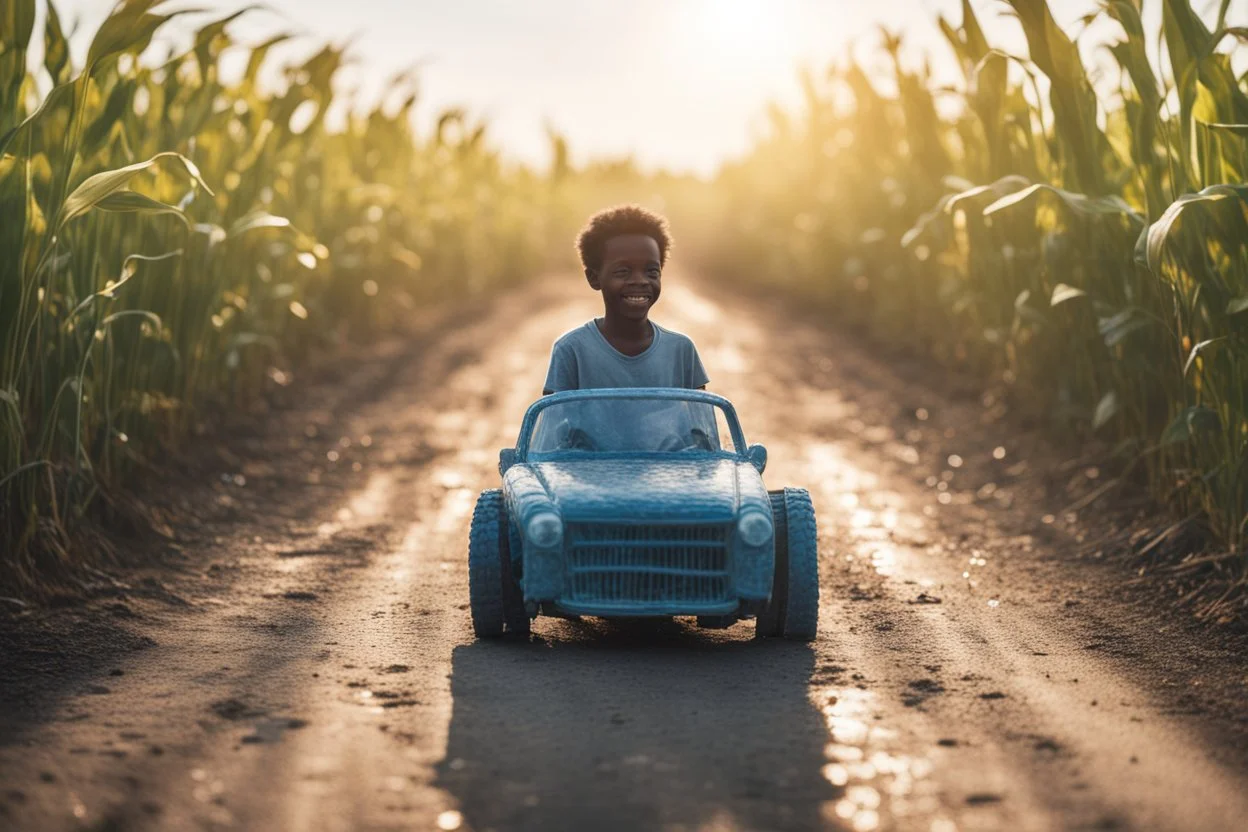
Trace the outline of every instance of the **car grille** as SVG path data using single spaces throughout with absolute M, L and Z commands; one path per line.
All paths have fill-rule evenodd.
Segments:
M 568 601 L 617 605 L 679 603 L 696 604 L 728 601 L 731 588 L 729 569 L 729 528 L 724 525 L 669 526 L 649 525 L 568 524 Z

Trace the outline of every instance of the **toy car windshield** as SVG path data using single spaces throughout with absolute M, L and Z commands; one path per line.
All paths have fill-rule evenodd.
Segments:
M 578 452 L 618 454 L 668 452 L 678 453 L 723 452 L 718 423 L 724 423 L 726 417 L 721 407 L 711 403 L 678 399 L 640 398 L 595 398 L 552 403 L 538 414 L 527 451 L 532 459 Z

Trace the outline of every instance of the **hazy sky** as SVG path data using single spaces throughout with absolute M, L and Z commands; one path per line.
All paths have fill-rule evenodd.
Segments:
M 937 12 L 960 21 L 960 0 L 265 0 L 269 9 L 248 13 L 230 28 L 240 40 L 254 43 L 277 31 L 302 31 L 307 36 L 286 55 L 307 54 L 325 40 L 352 40 L 355 62 L 342 83 L 373 96 L 387 77 L 416 62 L 422 64 L 420 118 L 427 125 L 443 108 L 457 104 L 489 121 L 489 135 L 516 157 L 542 164 L 547 160 L 546 123 L 568 136 L 575 157 L 633 154 L 643 165 L 709 172 L 722 160 L 747 149 L 768 100 L 795 101 L 797 66 L 804 64 L 821 70 L 853 44 L 867 65 L 879 63 L 877 26 L 906 31 L 908 47 L 931 54 L 939 73 L 956 73 L 935 22 Z M 1025 52 L 1016 22 L 1001 14 L 1007 6 L 999 0 L 972 0 L 994 44 Z M 93 30 L 112 5 L 111 0 L 57 0 L 64 21 L 81 18 L 84 30 Z M 1067 25 L 1095 7 L 1095 0 L 1049 0 L 1060 23 Z M 181 5 L 212 8 L 217 16 L 243 3 L 189 0 Z M 180 26 L 184 33 L 206 18 L 187 18 Z M 1199 9 L 1217 0 L 1196 0 Z

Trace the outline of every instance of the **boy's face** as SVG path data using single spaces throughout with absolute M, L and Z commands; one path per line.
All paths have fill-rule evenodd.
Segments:
M 649 310 L 659 298 L 661 285 L 661 257 L 658 242 L 646 234 L 632 234 L 613 237 L 606 242 L 603 266 L 597 271 L 586 269 L 586 276 L 591 286 L 602 293 L 606 311 L 612 315 L 634 319 L 646 319 Z

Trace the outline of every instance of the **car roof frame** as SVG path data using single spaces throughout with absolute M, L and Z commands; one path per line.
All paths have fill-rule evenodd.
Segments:
M 722 407 L 734 445 L 734 456 L 744 458 L 744 452 L 748 447 L 734 407 L 730 401 L 722 396 L 698 389 L 643 387 L 630 388 L 598 388 L 562 391 L 546 395 L 532 403 L 525 413 L 516 446 L 517 460 L 527 461 L 529 443 L 538 415 L 545 409 L 554 405 L 571 401 L 610 399 L 642 399 L 699 402 Z

